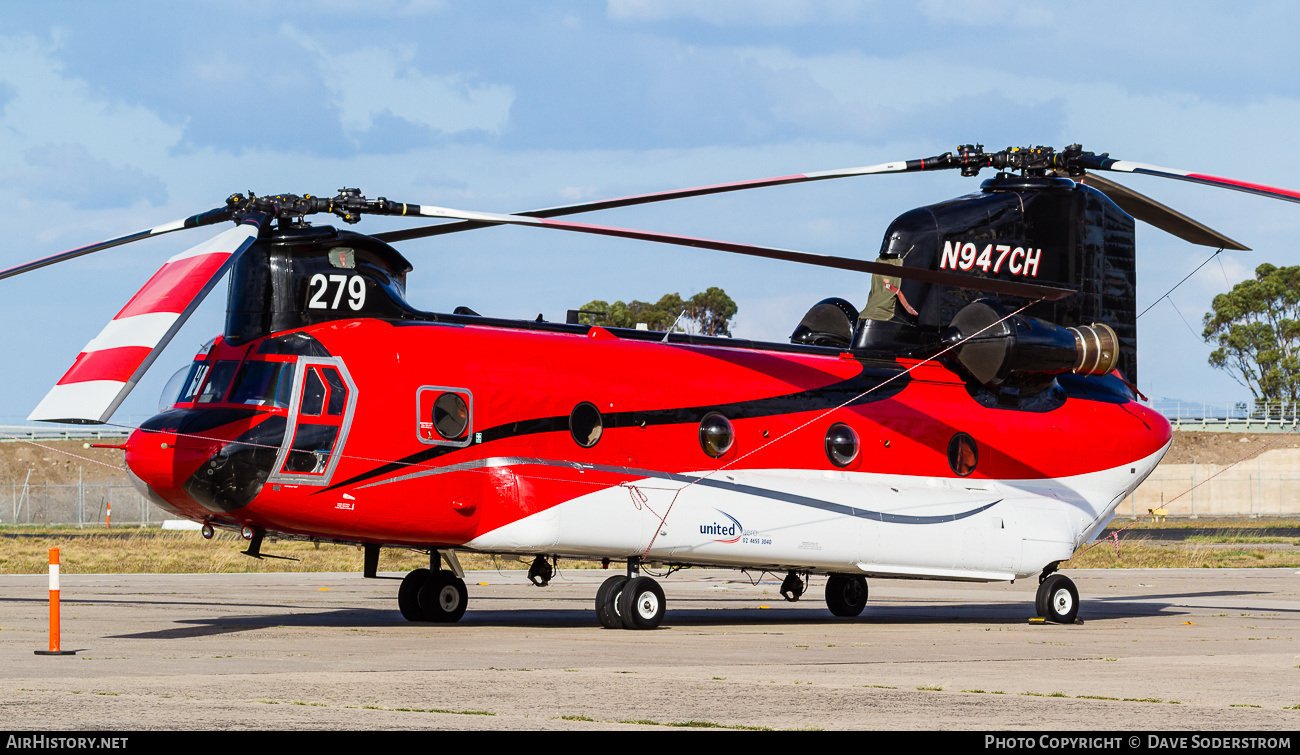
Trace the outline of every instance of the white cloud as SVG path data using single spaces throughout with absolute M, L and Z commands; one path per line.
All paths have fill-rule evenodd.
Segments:
M 923 0 L 917 5 L 922 13 L 931 20 L 943 23 L 955 23 L 966 26 L 1013 28 L 1030 28 L 1050 26 L 1055 18 L 1050 8 L 1031 0 Z
M 0 182 L 24 192 L 31 199 L 68 202 L 75 209 L 107 209 L 128 207 L 143 199 L 152 205 L 163 205 L 167 198 L 166 185 L 158 178 L 134 167 L 124 167 L 92 157 L 83 144 L 45 144 L 30 148 L 24 152 L 24 167 L 11 169 L 0 165 Z
M 678 18 L 694 18 L 716 26 L 747 26 L 780 27 L 801 25 L 817 21 L 850 19 L 872 3 L 859 0 L 607 0 L 607 14 L 609 18 L 620 21 L 660 21 Z
M 65 76 L 57 56 L 58 44 L 42 42 L 31 36 L 0 37 L 0 87 L 13 96 L 4 102 L 0 118 L 0 164 L 18 165 L 27 149 L 47 144 L 83 145 L 89 156 L 118 165 L 149 166 L 157 164 L 181 138 L 183 127 L 166 122 L 150 109 L 112 99 L 94 91 L 83 81 Z
M 406 45 L 387 48 L 365 47 L 349 52 L 334 52 L 288 25 L 281 28 L 286 35 L 317 56 L 319 68 L 325 83 L 333 93 L 343 127 L 353 135 L 371 130 L 377 118 L 387 115 L 425 126 L 445 135 L 477 130 L 496 134 L 506 125 L 515 94 L 509 86 L 493 84 L 472 84 L 459 74 L 425 74 L 410 64 L 416 54 L 413 47 Z
M 453 6 L 449 0 L 367 0 L 364 6 L 364 16 L 368 19 L 414 18 L 444 14 Z M 287 17 L 342 18 L 348 23 L 352 23 L 362 11 L 356 0 L 279 0 L 275 6 L 280 15 Z M 218 3 L 204 3 L 210 5 L 218 5 L 230 13 L 244 16 L 264 12 L 267 6 L 263 0 L 222 0 Z
M 1206 94 L 1174 91 L 1143 91 L 1114 82 L 1065 81 L 1028 71 L 998 69 L 993 63 L 951 62 L 934 56 L 885 58 L 854 51 L 802 56 L 781 48 L 738 48 L 738 56 L 775 71 L 803 71 L 847 112 L 942 111 L 960 98 L 997 98 L 1029 108 L 1042 108 L 1055 103 L 1063 115 L 1060 133 L 1040 134 L 1038 143 L 1082 142 L 1085 148 L 1111 152 L 1116 157 L 1262 182 L 1293 183 L 1294 160 L 1280 160 L 1274 150 L 1225 150 L 1224 135 L 1231 135 L 1231 144 L 1281 145 L 1289 142 L 1293 124 L 1300 120 L 1300 97 L 1273 95 L 1242 102 L 1220 100 Z M 1009 146 L 998 133 L 1017 129 L 1015 123 L 970 123 L 970 140 L 988 139 L 987 147 L 998 148 Z M 953 108 L 951 119 L 958 123 L 968 114 Z M 959 91 L 938 84 L 947 81 L 962 81 Z

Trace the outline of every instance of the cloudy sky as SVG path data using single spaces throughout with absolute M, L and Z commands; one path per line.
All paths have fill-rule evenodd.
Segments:
M 279 2 L 7 2 L 0 16 L 0 195 L 8 228 L 0 268 L 215 208 L 232 192 L 330 194 L 344 185 L 396 200 L 502 212 L 678 187 L 926 157 L 972 141 L 990 146 L 1075 143 L 1116 157 L 1288 187 L 1299 187 L 1300 59 L 1293 48 L 1300 10 L 1295 3 L 1093 2 L 798 0 L 596 0 L 565 2 L 410 0 Z M 735 334 L 763 340 L 785 340 L 807 306 L 829 295 L 863 300 L 870 281 L 854 274 L 525 228 L 493 228 L 401 245 L 416 267 L 408 285 L 412 304 L 440 312 L 465 304 L 487 315 L 554 319 L 592 299 L 650 299 L 722 285 L 739 304 Z M 593 221 L 871 259 L 890 220 L 908 209 L 972 191 L 976 184 L 953 173 L 853 178 L 587 215 Z M 1213 295 L 1250 275 L 1257 263 L 1299 264 L 1300 206 L 1147 177 L 1120 179 L 1257 250 L 1221 255 L 1140 320 L 1141 389 L 1154 398 L 1231 402 L 1250 397 L 1231 377 L 1208 367 L 1199 324 Z M 0 424 L 24 418 L 90 340 L 167 257 L 219 231 L 214 228 L 164 236 L 0 282 L 6 369 L 0 373 Z M 224 284 L 191 320 L 115 418 L 134 422 L 153 412 L 164 381 L 222 326 Z M 1212 253 L 1139 225 L 1139 310 L 1155 301 Z M 366 219 L 361 232 L 398 227 L 394 219 Z

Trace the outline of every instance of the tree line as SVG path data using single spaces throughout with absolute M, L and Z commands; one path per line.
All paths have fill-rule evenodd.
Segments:
M 1300 398 L 1300 266 L 1281 267 L 1265 263 L 1256 268 L 1254 278 L 1236 284 L 1231 291 L 1214 297 L 1211 311 L 1203 317 L 1203 338 L 1216 349 L 1209 355 L 1209 364 L 1228 373 L 1252 392 L 1256 402 L 1297 402 Z
M 684 300 L 678 293 L 665 294 L 654 304 L 637 300 L 629 302 L 617 301 L 611 304 L 601 300 L 594 300 L 580 307 L 579 324 L 607 327 L 634 328 L 639 324 L 645 324 L 649 330 L 685 332 L 713 336 L 731 336 L 730 324 L 738 309 L 734 301 L 720 287 L 711 287 Z

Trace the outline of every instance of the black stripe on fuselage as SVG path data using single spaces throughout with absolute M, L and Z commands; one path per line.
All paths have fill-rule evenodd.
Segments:
M 888 399 L 900 393 L 911 380 L 901 370 L 863 366 L 859 373 L 847 379 L 818 388 L 777 396 L 726 403 L 601 414 L 606 429 L 660 425 L 695 424 L 711 412 L 717 412 L 732 420 L 737 420 L 813 411 L 823 411 L 842 406 L 855 406 Z M 481 431 L 482 443 L 540 433 L 568 431 L 570 418 L 566 415 L 529 419 L 500 425 Z M 318 491 L 322 493 L 353 485 L 417 465 L 463 449 L 459 447 L 436 446 L 383 465 Z M 887 381 L 891 381 L 881 390 L 875 390 Z

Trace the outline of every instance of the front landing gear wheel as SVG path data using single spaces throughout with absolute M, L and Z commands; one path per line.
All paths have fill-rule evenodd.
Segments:
M 621 629 L 623 624 L 618 604 L 624 586 L 629 579 L 624 575 L 616 575 L 608 578 L 598 589 L 595 599 L 596 614 L 601 625 L 608 629 Z
M 409 621 L 422 621 L 426 620 L 418 601 L 418 595 L 421 589 L 428 580 L 430 573 L 428 569 L 416 569 L 408 574 L 402 581 L 399 588 L 398 597 L 399 608 L 403 617 Z
M 428 621 L 447 623 L 457 622 L 464 615 L 468 601 L 468 594 L 464 581 L 448 570 L 442 570 L 431 576 L 420 589 L 418 593 L 418 600 L 424 619 Z
M 666 602 L 663 591 L 654 579 L 643 576 L 631 579 L 624 586 L 618 598 L 618 611 L 622 620 L 622 626 L 627 629 L 656 629 L 665 615 Z
M 825 595 L 828 607 L 834 615 L 844 617 L 852 617 L 860 615 L 864 609 L 868 598 L 868 589 L 865 577 L 836 574 L 831 574 L 827 582 Z
M 1066 624 L 1075 622 L 1079 608 L 1079 598 L 1077 589 L 1069 578 L 1060 574 L 1052 574 L 1040 585 L 1036 599 L 1036 606 L 1041 607 L 1041 615 L 1050 622 Z

